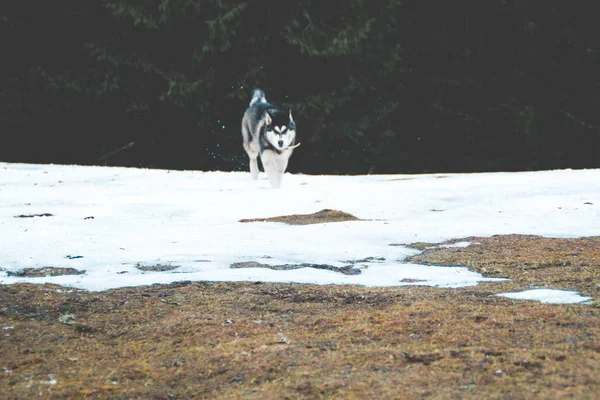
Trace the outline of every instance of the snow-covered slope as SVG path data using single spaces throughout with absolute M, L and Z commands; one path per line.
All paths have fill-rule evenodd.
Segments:
M 257 181 L 251 181 L 249 173 L 149 170 L 145 169 L 0 163 L 0 269 L 0 283 L 48 282 L 94 290 L 187 280 L 263 281 L 382 286 L 424 284 L 448 287 L 471 285 L 488 279 L 462 268 L 420 266 L 402 263 L 402 259 L 417 252 L 407 247 L 390 245 L 417 242 L 434 242 L 468 236 L 520 233 L 557 237 L 600 235 L 600 170 L 567 170 L 509 173 L 345 176 L 285 175 L 282 189 L 271 189 L 264 175 Z M 369 221 L 358 221 L 299 226 L 263 222 L 239 223 L 240 219 L 316 212 L 323 209 L 340 210 Z M 362 270 L 360 274 L 346 275 L 336 271 L 306 268 L 283 271 L 261 268 L 229 268 L 233 263 L 253 261 L 271 265 L 314 263 L 340 267 L 369 257 L 384 258 L 352 263 Z M 47 266 L 86 270 L 84 274 L 37 278 L 8 276 L 11 271 Z M 171 271 L 143 271 L 135 266 L 160 265 L 179 266 Z M 53 215 L 24 218 L 14 217 L 45 213 Z

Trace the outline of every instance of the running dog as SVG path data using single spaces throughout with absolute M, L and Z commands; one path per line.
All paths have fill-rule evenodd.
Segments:
M 264 169 L 273 188 L 280 188 L 282 179 L 293 151 L 299 144 L 295 146 L 296 128 L 292 115 L 291 110 L 287 113 L 267 102 L 264 91 L 255 88 L 249 106 L 245 112 L 242 121 L 242 128 L 243 146 L 249 157 L 249 163 L 251 176 L 254 180 L 258 179 L 259 171 L 257 159 L 260 156 Z

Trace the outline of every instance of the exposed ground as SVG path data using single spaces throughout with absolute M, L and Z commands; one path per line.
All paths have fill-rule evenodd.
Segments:
M 9 276 L 24 277 L 36 277 L 53 276 L 72 275 L 76 275 L 85 274 L 85 270 L 81 271 L 73 268 L 53 267 L 43 267 L 41 268 L 25 268 L 21 270 L 14 272 L 8 271 L 7 274 Z
M 230 268 L 264 268 L 283 271 L 304 268 L 310 268 L 328 270 L 338 272 L 347 275 L 353 275 L 360 274 L 361 270 L 353 265 L 348 265 L 341 267 L 337 267 L 325 264 L 312 264 L 308 263 L 294 264 L 272 265 L 251 261 L 248 262 L 238 262 L 230 265 Z
M 463 289 L 444 289 L 414 286 L 383 288 L 254 283 L 187 283 L 87 292 L 47 285 L 22 285 L 0 286 L 0 398 L 96 398 L 185 399 L 189 398 L 258 399 L 448 398 L 509 399 L 595 399 L 600 391 L 600 303 L 573 305 L 549 305 L 494 296 L 500 292 L 541 287 L 573 290 L 600 300 L 600 238 L 554 239 L 514 235 L 491 237 L 459 239 L 479 243 L 465 248 L 445 248 L 427 244 L 414 244 L 425 251 L 411 261 L 441 265 L 463 265 L 486 275 L 508 277 L 510 281 L 484 283 Z
M 414 243 L 412 247 L 423 250 L 421 254 L 412 257 L 405 261 L 419 264 L 451 266 L 460 265 L 489 277 L 508 277 L 510 281 L 494 284 L 494 287 L 509 290 L 529 290 L 531 285 L 541 288 L 550 288 L 574 290 L 579 291 L 584 295 L 600 300 L 600 237 L 569 239 L 546 238 L 529 235 L 499 235 L 486 238 L 472 237 L 448 241 L 442 245 L 465 241 L 472 242 L 470 246 L 464 248 L 440 247 L 434 244 Z
M 341 211 L 328 209 L 324 209 L 315 213 L 309 214 L 297 214 L 265 218 L 243 219 L 239 221 L 243 223 L 256 222 L 276 222 L 285 223 L 291 225 L 302 225 L 337 222 L 354 221 L 359 221 L 360 219 L 348 213 Z

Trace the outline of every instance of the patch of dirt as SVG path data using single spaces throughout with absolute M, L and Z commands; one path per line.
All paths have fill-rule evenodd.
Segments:
M 7 270 L 7 276 L 20 277 L 43 277 L 52 276 L 75 275 L 81 275 L 87 272 L 84 270 L 78 270 L 73 268 L 51 267 L 43 267 L 39 268 L 24 268 L 24 269 L 12 272 Z
M 424 282 L 424 280 L 422 280 L 411 278 L 405 278 L 400 281 L 400 282 L 405 283 L 413 283 Z
M 600 299 L 600 237 L 593 237 L 569 239 L 550 238 L 528 235 L 498 235 L 490 237 L 471 237 L 451 240 L 441 244 L 452 244 L 464 241 L 474 243 L 466 247 L 439 247 L 439 244 L 423 243 L 412 243 L 409 247 L 424 250 L 423 253 L 407 258 L 405 262 L 429 265 L 450 266 L 463 266 L 487 276 L 510 278 L 509 282 L 497 285 L 500 289 L 530 289 L 530 286 L 580 291 L 584 295 Z
M 158 264 L 152 265 L 148 265 L 136 264 L 135 267 L 136 268 L 142 271 L 147 272 L 162 272 L 171 271 L 180 267 L 179 265 Z
M 442 243 L 416 242 L 407 244 L 397 243 L 392 243 L 388 246 L 401 246 L 418 250 L 422 251 L 437 248 L 441 246 L 446 246 L 450 245 L 451 246 L 457 243 L 464 242 L 470 242 L 474 244 L 476 243 L 476 238 L 470 237 L 466 239 L 453 239 L 446 241 Z M 432 211 L 444 211 L 442 210 L 429 210 Z M 511 236 L 510 234 L 506 236 Z
M 350 260 L 342 261 L 345 263 L 350 264 L 369 263 L 374 263 L 386 261 L 384 257 L 367 257 L 363 259 L 354 260 Z
M 433 354 L 415 355 L 411 355 L 407 353 L 403 353 L 403 355 L 407 363 L 421 363 L 425 365 L 428 365 L 443 358 L 443 356 L 439 354 Z
M 312 214 L 297 214 L 285 216 L 280 216 L 267 218 L 243 219 L 239 221 L 243 223 L 256 222 L 279 222 L 291 225 L 303 225 L 335 222 L 356 221 L 360 221 L 362 220 L 350 214 L 341 211 L 325 209 Z
M 389 244 L 389 246 L 402 246 L 415 249 L 418 250 L 423 251 L 429 248 L 434 247 L 437 245 L 433 243 L 421 242 L 414 242 L 416 243 L 406 244 L 400 244 L 392 243 L 394 244 Z
M 25 218 L 42 217 L 47 217 L 54 216 L 53 214 L 49 213 L 39 213 L 41 214 L 36 214 L 18 215 L 13 218 Z
M 600 351 L 596 342 L 600 334 L 600 309 L 582 305 L 559 306 L 510 300 L 486 294 L 472 295 L 473 288 L 455 290 L 424 287 L 367 288 L 351 286 L 326 286 L 287 284 L 227 283 L 187 283 L 95 292 L 67 291 L 52 285 L 13 285 L 0 287 L 0 332 L 1 336 L 0 385 L 5 398 L 235 398 L 266 399 L 287 398 L 465 398 L 594 398 L 600 390 Z
M 460 239 L 482 244 L 463 248 L 437 248 L 425 253 L 449 265 L 468 264 L 479 270 L 492 267 L 515 282 L 490 282 L 459 289 L 444 289 L 421 286 L 401 286 L 380 288 L 334 285 L 273 284 L 269 283 L 186 282 L 94 292 L 43 285 L 24 284 L 0 286 L 0 391 L 4 398 L 225 398 L 272 399 L 425 398 L 549 398 L 596 398 L 600 390 L 600 307 L 593 305 L 551 305 L 494 296 L 501 290 L 541 282 L 564 285 L 599 299 L 598 238 L 554 239 L 512 235 L 501 237 Z M 551 278 L 544 282 L 543 271 L 549 271 Z
M 337 267 L 325 264 L 314 264 L 308 263 L 294 264 L 272 265 L 251 261 L 246 262 L 231 263 L 230 268 L 266 268 L 274 270 L 279 270 L 283 271 L 288 270 L 292 270 L 302 268 L 311 268 L 324 270 L 328 270 L 341 273 L 345 275 L 357 275 L 361 274 L 361 270 L 354 267 L 354 265 L 349 265 L 341 267 Z

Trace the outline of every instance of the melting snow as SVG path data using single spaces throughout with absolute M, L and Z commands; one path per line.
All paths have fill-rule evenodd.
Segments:
M 573 291 L 550 289 L 534 289 L 525 291 L 510 293 L 502 293 L 497 295 L 513 299 L 530 300 L 536 300 L 543 303 L 556 304 L 569 304 L 586 302 L 592 300 L 592 298 L 579 295 L 577 292 Z
M 461 237 L 520 233 L 555 237 L 600 236 L 600 170 L 566 170 L 512 173 L 446 174 L 442 180 L 435 174 L 411 175 L 333 176 L 285 175 L 281 190 L 272 190 L 263 173 L 258 181 L 251 181 L 249 173 L 154 170 L 127 168 L 0 163 L 0 284 L 47 282 L 91 290 L 187 280 L 298 282 L 322 284 L 355 284 L 371 286 L 426 285 L 457 287 L 493 280 L 463 268 L 422 266 L 402 262 L 417 250 L 389 244 L 422 242 L 435 243 Z M 323 209 L 334 209 L 350 213 L 365 220 L 300 226 L 269 222 L 239 223 L 239 219 L 313 213 Z M 341 267 L 349 265 L 346 260 L 357 260 L 358 275 L 345 275 L 335 271 L 306 268 L 281 271 L 262 268 L 230 268 L 231 264 L 252 261 L 272 265 L 313 263 Z M 42 267 L 70 268 L 78 274 L 41 277 L 14 276 L 13 272 Z M 453 246 L 467 246 L 466 241 Z
M 449 248 L 464 248 L 469 246 L 474 243 L 465 241 L 461 241 L 459 242 L 458 242 L 450 244 L 442 244 L 434 247 Z

